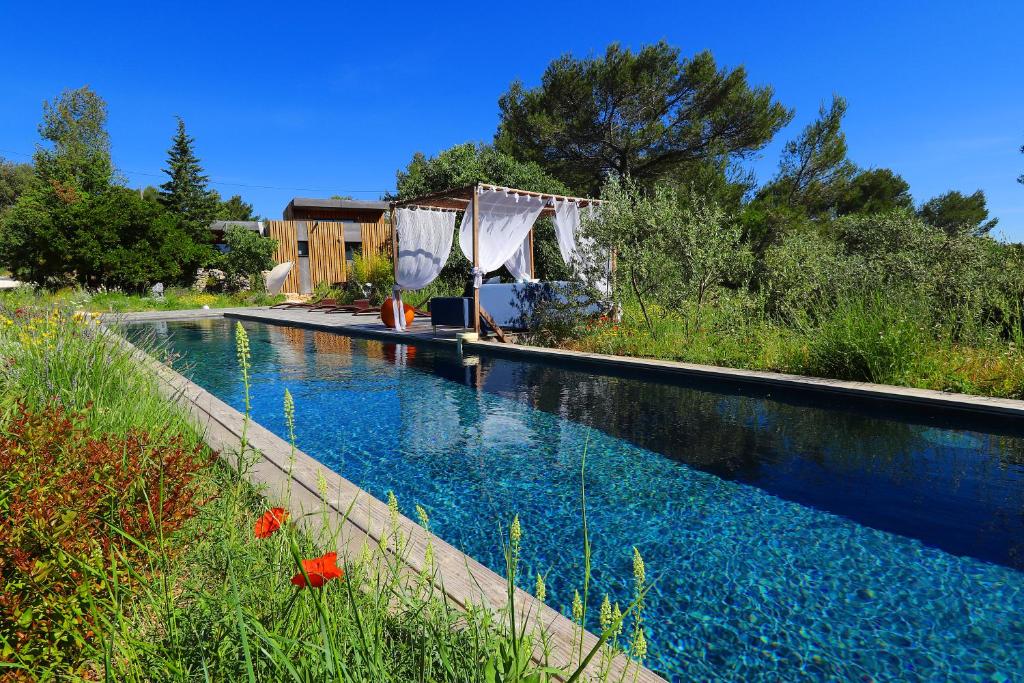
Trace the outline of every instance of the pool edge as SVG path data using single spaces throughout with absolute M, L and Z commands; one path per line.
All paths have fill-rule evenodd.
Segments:
M 533 346 L 508 344 L 482 340 L 462 343 L 465 350 L 495 355 L 569 363 L 577 367 L 634 371 L 648 374 L 661 373 L 683 378 L 732 382 L 749 387 L 794 389 L 805 392 L 870 399 L 907 405 L 1002 417 L 1024 417 L 1024 400 L 1010 399 L 844 380 L 635 357 L 619 356 Z M 226 318 L 324 331 L 351 336 L 403 343 L 422 344 L 451 348 L 456 346 L 455 340 L 431 337 L 421 334 L 344 324 L 340 318 L 332 325 L 314 320 L 281 319 L 265 308 L 198 312 L 206 315 L 193 317 L 215 317 L 219 313 Z M 159 318 L 128 316 L 127 320 L 140 322 Z M 162 320 L 184 320 L 192 317 L 175 317 Z
M 246 441 L 260 456 L 247 472 L 248 479 L 268 499 L 285 500 L 289 491 L 288 508 L 291 516 L 317 537 L 333 537 L 331 525 L 339 534 L 338 550 L 350 559 L 358 558 L 364 543 L 376 549 L 382 539 L 390 535 L 391 519 L 388 506 L 299 449 L 292 450 L 291 445 L 255 421 L 249 420 L 245 430 Z M 495 608 L 507 602 L 507 585 L 502 577 L 401 514 L 398 525 L 407 543 L 408 556 L 402 560 L 408 571 L 420 574 L 426 567 L 426 553 L 428 541 L 433 547 L 437 587 L 463 609 L 470 601 Z M 208 446 L 235 468 L 242 440 L 244 415 L 168 366 L 158 361 L 114 332 L 114 337 L 135 355 L 140 364 L 153 372 L 164 396 L 184 407 Z M 573 648 L 573 623 L 563 615 L 522 590 L 516 589 L 516 615 L 542 627 L 550 637 L 548 643 L 556 661 L 568 661 Z M 636 680 L 645 683 L 665 682 L 662 678 L 648 668 L 640 668 Z M 615 665 L 616 677 L 628 667 L 630 673 L 637 671 L 635 663 L 626 663 L 621 655 Z M 150 317 L 141 320 L 182 320 L 219 317 L 214 311 L 212 315 L 162 318 Z M 597 635 L 584 631 L 584 651 L 588 651 L 598 640 Z M 598 665 L 596 658 L 587 671 L 594 671 Z M 320 513 L 327 506 L 329 521 Z M 320 493 L 324 480 L 326 495 Z M 539 662 L 539 650 L 533 658 Z

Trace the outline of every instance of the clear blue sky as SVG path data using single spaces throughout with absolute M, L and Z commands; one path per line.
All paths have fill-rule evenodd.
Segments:
M 945 190 L 984 191 L 1006 237 L 1024 241 L 1024 187 L 1014 181 L 1024 168 L 1024 62 L 1024 2 L 693 3 L 593 2 L 444 5 L 440 3 L 195 3 L 184 2 L 2 3 L 0 15 L 4 35 L 0 48 L 0 155 L 15 159 L 34 150 L 42 100 L 87 83 L 107 99 L 114 160 L 131 185 L 158 184 L 176 113 L 184 117 L 208 172 L 221 194 L 241 193 L 262 215 L 277 218 L 290 197 L 341 194 L 373 199 L 394 186 L 394 174 L 417 150 L 432 154 L 456 143 L 491 139 L 497 124 L 497 99 L 516 77 L 535 85 L 548 62 L 563 53 L 598 54 L 613 40 L 634 47 L 664 38 L 687 54 L 709 48 L 722 65 L 745 65 L 754 84 L 773 84 L 780 100 L 797 111 L 793 124 L 752 164 L 761 182 L 773 175 L 782 143 L 815 117 L 819 104 L 836 92 L 848 98 L 847 132 L 851 158 L 861 166 L 889 166 L 907 178 L 918 203 Z

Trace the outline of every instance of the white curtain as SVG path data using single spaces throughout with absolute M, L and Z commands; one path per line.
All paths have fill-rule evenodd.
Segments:
M 556 238 L 563 260 L 578 277 L 586 277 L 592 280 L 588 283 L 605 294 L 609 293 L 611 265 L 609 256 L 597 252 L 592 240 L 581 235 L 579 203 L 562 200 L 553 200 L 555 215 Z M 592 204 L 588 208 L 592 213 L 593 209 Z
M 439 274 L 446 263 L 451 251 L 455 224 L 455 212 L 424 209 L 395 208 L 395 227 L 397 235 L 398 255 L 396 271 L 396 282 L 393 292 L 393 301 L 396 329 L 405 330 L 404 306 L 401 299 L 401 291 L 422 289 L 431 283 Z
M 532 227 L 547 203 L 545 199 L 512 193 L 502 190 L 485 190 L 474 199 L 479 201 L 478 217 L 479 221 L 479 268 L 474 274 L 474 284 L 478 287 L 483 274 L 495 270 L 511 259 L 522 246 Z M 471 200 L 461 222 L 459 239 L 462 252 L 472 263 L 473 259 L 473 227 L 472 222 L 473 204 Z
M 530 247 L 530 240 L 528 235 L 513 255 L 509 259 L 505 261 L 505 265 L 514 278 L 518 281 L 528 280 L 532 279 L 532 275 Z
M 576 202 L 553 200 L 555 215 L 555 229 L 558 246 L 564 262 L 573 268 L 576 249 L 576 237 L 579 232 L 580 222 L 579 208 Z

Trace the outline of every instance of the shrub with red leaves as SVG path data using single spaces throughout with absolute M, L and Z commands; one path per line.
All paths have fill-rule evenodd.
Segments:
M 55 405 L 37 413 L 21 408 L 18 415 L 0 435 L 0 661 L 18 663 L 28 668 L 0 674 L 0 680 L 32 680 L 44 669 L 70 671 L 76 666 L 83 646 L 93 635 L 89 613 L 90 591 L 99 591 L 105 581 L 129 581 L 123 569 L 114 575 L 111 561 L 129 562 L 136 571 L 145 571 L 145 551 L 125 538 L 125 534 L 145 545 L 178 529 L 194 512 L 196 491 L 193 475 L 210 461 L 200 447 L 187 445 L 181 438 L 141 432 L 118 435 L 94 435 L 85 427 L 84 416 Z

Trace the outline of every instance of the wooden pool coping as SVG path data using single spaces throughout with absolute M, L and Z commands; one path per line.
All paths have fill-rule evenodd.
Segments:
M 183 407 L 204 436 L 204 441 L 232 466 L 237 466 L 244 433 L 248 448 L 259 455 L 244 471 L 251 483 L 260 488 L 268 500 L 287 504 L 291 518 L 299 521 L 314 538 L 334 538 L 337 530 L 339 554 L 356 561 L 365 545 L 372 549 L 381 547 L 381 539 L 391 538 L 391 514 L 387 505 L 252 420 L 246 424 L 244 415 L 201 387 L 123 339 L 119 339 L 157 376 L 161 393 Z M 435 585 L 460 609 L 471 603 L 496 610 L 507 604 L 507 585 L 504 578 L 402 515 L 397 519 L 400 532 L 406 540 L 405 551 L 400 558 L 409 571 L 417 575 L 431 570 L 426 557 L 428 543 L 433 546 Z M 540 628 L 546 635 L 551 664 L 564 665 L 573 660 L 575 626 L 568 618 L 519 588 L 515 592 L 516 619 Z M 628 669 L 628 678 L 645 683 L 664 682 L 660 676 L 619 656 L 612 665 L 612 680 L 616 680 Z M 125 320 L 175 320 L 220 317 L 221 312 L 203 311 L 201 315 L 183 317 L 123 316 Z M 588 652 L 599 640 L 593 633 L 583 631 L 583 653 Z M 595 674 L 601 657 L 595 657 L 587 671 Z M 534 660 L 541 661 L 540 649 L 536 650 Z

